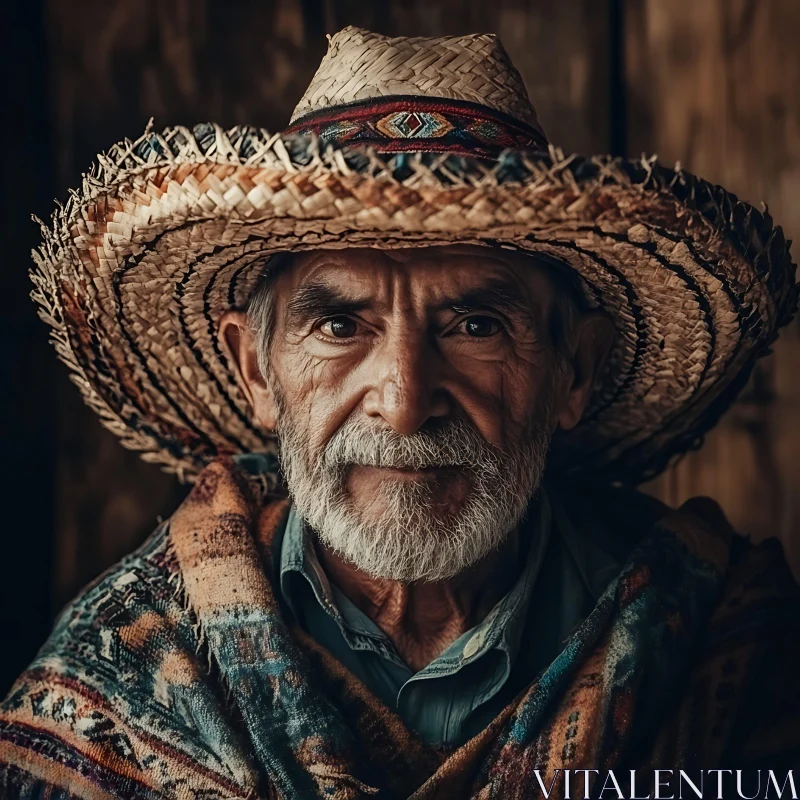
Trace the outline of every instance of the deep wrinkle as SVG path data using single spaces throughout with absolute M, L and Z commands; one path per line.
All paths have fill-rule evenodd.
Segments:
M 468 314 L 483 311 L 501 314 L 507 323 L 519 325 L 531 321 L 532 310 L 520 294 L 519 287 L 501 278 L 490 278 L 481 285 L 432 305 L 430 309 L 434 314 L 448 310 L 458 314 Z M 372 306 L 369 298 L 353 298 L 336 286 L 320 280 L 296 288 L 287 303 L 286 328 L 302 329 L 314 320 L 338 316 L 356 315 Z

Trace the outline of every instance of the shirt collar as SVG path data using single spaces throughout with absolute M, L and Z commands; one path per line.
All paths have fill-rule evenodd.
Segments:
M 299 616 L 299 599 L 291 584 L 289 576 L 295 573 L 303 577 L 310 586 L 318 603 L 337 620 L 341 618 L 333 592 L 333 588 L 325 574 L 314 550 L 312 538 L 303 521 L 296 512 L 295 505 L 291 504 L 281 546 L 280 570 L 279 577 L 282 596 L 295 616 Z

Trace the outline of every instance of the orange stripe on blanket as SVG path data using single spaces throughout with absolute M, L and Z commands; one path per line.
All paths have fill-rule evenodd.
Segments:
M 136 781 L 150 788 L 156 788 L 149 779 L 149 775 L 137 765 L 153 751 L 146 743 L 142 746 L 131 740 L 130 729 L 117 725 L 107 732 L 109 739 L 92 741 L 75 728 L 92 720 L 86 713 L 90 709 L 84 708 L 82 713 L 77 713 L 75 722 L 66 722 L 54 719 L 50 716 L 38 715 L 34 716 L 26 706 L 18 710 L 9 712 L 2 716 L 2 721 L 29 730 L 31 735 L 42 734 L 55 738 L 62 744 L 66 751 L 71 751 L 116 774 Z M 110 736 L 116 734 L 124 737 L 124 746 L 121 739 L 115 740 L 118 748 L 126 746 L 130 748 L 130 754 L 124 756 L 114 750 L 110 742 Z
M 11 742 L 0 740 L 0 766 L 5 763 L 14 764 L 35 778 L 57 788 L 65 790 L 84 800 L 114 800 L 119 795 L 107 793 L 94 782 L 60 762 L 26 747 L 20 747 Z M 83 752 L 82 758 L 91 758 Z
M 120 775 L 131 778 L 144 785 L 158 788 L 147 779 L 153 775 L 152 771 L 143 772 L 137 765 L 155 754 L 165 765 L 166 771 L 191 777 L 190 785 L 195 789 L 222 787 L 233 796 L 246 796 L 246 792 L 229 776 L 220 774 L 213 769 L 199 763 L 187 753 L 174 747 L 170 741 L 155 736 L 140 728 L 122 716 L 122 711 L 72 679 L 59 680 L 61 676 L 49 674 L 47 682 L 39 681 L 32 683 L 28 694 L 51 693 L 46 705 L 52 708 L 59 701 L 61 708 L 70 708 L 75 720 L 56 719 L 44 708 L 35 716 L 31 706 L 27 701 L 20 708 L 4 713 L 0 719 L 9 723 L 21 725 L 55 736 L 69 748 L 84 755 L 96 763 Z M 114 729 L 104 732 L 109 736 L 117 733 L 123 736 L 135 761 L 122 757 L 109 746 L 90 740 L 75 728 L 78 722 L 90 719 L 89 714 L 100 711 L 103 717 L 114 724 Z M 121 740 L 116 740 L 118 748 Z

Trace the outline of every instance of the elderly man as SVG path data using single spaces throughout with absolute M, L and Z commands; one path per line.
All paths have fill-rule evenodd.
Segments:
M 799 595 L 776 539 L 755 546 L 733 532 L 713 502 L 697 499 L 675 512 L 631 489 L 700 439 L 735 397 L 754 362 L 793 314 L 798 294 L 787 244 L 770 218 L 693 176 L 645 162 L 564 157 L 550 149 L 515 70 L 494 36 L 393 40 L 350 27 L 338 35 L 282 137 L 251 129 L 176 128 L 115 147 L 46 231 L 34 279 L 42 314 L 88 402 L 127 444 L 196 483 L 187 500 L 138 551 L 107 572 L 62 613 L 49 640 L 0 708 L 0 786 L 8 797 L 189 798 L 507 798 L 579 796 L 609 788 L 622 798 L 639 770 L 680 769 L 702 784 L 704 771 L 761 770 L 782 784 L 800 761 L 800 693 L 792 673 L 800 644 Z

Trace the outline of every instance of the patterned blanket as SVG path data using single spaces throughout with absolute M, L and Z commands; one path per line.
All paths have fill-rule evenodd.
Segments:
M 713 503 L 699 500 L 647 522 L 614 496 L 604 493 L 591 506 L 636 541 L 630 559 L 556 659 L 478 736 L 450 752 L 424 745 L 350 673 L 286 619 L 270 586 L 275 557 L 271 544 L 288 511 L 288 501 L 263 497 L 262 487 L 231 461 L 219 461 L 208 467 L 183 505 L 142 547 L 88 587 L 60 616 L 50 639 L 0 707 L 0 796 L 8 798 L 319 798 L 518 798 L 539 796 L 533 772 L 538 769 L 548 787 L 556 769 L 800 767 L 800 684 L 794 679 L 800 652 L 800 595 L 776 539 L 755 546 L 733 534 Z M 552 796 L 559 794 L 560 772 Z

